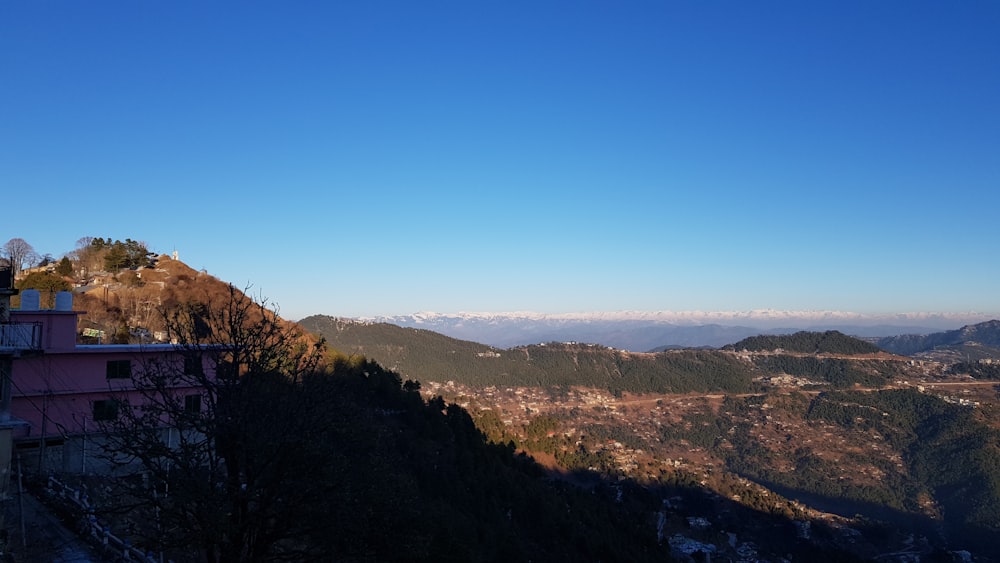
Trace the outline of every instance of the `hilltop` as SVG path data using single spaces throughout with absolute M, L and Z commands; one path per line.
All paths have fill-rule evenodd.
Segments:
M 108 250 L 96 251 L 86 247 L 89 252 L 72 261 L 67 273 L 63 275 L 54 267 L 41 267 L 28 270 L 18 281 L 18 289 L 33 287 L 42 291 L 43 306 L 50 306 L 55 292 L 61 290 L 71 290 L 74 296 L 74 310 L 84 312 L 79 318 L 79 332 L 87 331 L 81 338 L 84 343 L 141 343 L 166 341 L 168 337 L 164 330 L 163 312 L 173 310 L 182 305 L 223 303 L 229 298 L 230 284 L 202 270 L 196 270 L 174 256 L 146 254 L 144 246 L 136 253 L 144 258 L 121 268 L 105 269 Z M 19 298 L 15 296 L 11 305 L 19 307 Z
M 746 350 L 752 352 L 782 350 L 807 354 L 828 354 L 851 355 L 878 354 L 882 351 L 879 347 L 859 339 L 845 335 L 838 331 L 813 332 L 802 331 L 789 335 L 779 335 L 775 336 L 763 335 L 750 337 L 723 348 L 727 350 Z

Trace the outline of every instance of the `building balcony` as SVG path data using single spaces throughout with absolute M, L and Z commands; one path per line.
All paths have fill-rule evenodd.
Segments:
M 0 354 L 9 354 L 18 355 L 23 352 L 36 352 L 42 350 L 42 322 L 13 322 L 0 322 Z

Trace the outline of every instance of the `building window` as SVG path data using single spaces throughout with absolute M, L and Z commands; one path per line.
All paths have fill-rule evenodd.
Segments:
M 111 399 L 99 400 L 93 402 L 93 421 L 108 421 L 113 420 L 117 417 L 118 411 L 118 401 Z
M 190 413 L 196 414 L 201 412 L 201 395 L 195 394 L 191 395 L 185 395 L 185 412 Z
M 184 356 L 184 375 L 202 376 L 204 371 L 201 356 Z
M 131 360 L 110 360 L 107 362 L 106 375 L 107 379 L 126 379 L 131 378 Z
M 219 360 L 215 366 L 215 376 L 219 379 L 223 380 L 232 378 L 237 375 L 234 365 L 230 362 L 223 360 Z

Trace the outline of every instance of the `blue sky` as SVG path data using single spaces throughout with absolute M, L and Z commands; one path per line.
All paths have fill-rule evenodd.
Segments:
M 84 235 L 136 239 L 236 285 L 251 284 L 292 319 L 314 314 L 357 316 L 435 311 L 791 310 L 1000 312 L 1000 4 L 993 2 L 733 2 L 359 1 L 355 2 L 39 1 L 0 4 L 0 184 L 7 199 L 0 238 L 22 237 L 39 252 L 61 256 Z

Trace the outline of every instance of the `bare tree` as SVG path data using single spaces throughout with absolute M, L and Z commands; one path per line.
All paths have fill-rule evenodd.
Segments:
M 103 260 L 107 250 L 102 247 L 93 245 L 95 238 L 90 236 L 81 238 L 76 241 L 76 247 L 72 254 L 76 263 L 76 267 L 80 275 L 85 278 L 92 272 L 101 270 L 103 266 Z
M 159 319 L 157 308 L 159 301 L 159 288 L 137 285 L 126 286 L 116 292 L 121 310 L 127 325 L 131 328 L 151 329 Z M 134 274 L 131 279 L 135 279 Z
M 23 270 L 24 266 L 34 264 L 39 257 L 31 245 L 21 238 L 12 238 L 0 248 L 4 257 L 8 259 L 11 267 L 14 278 Z
M 177 341 L 178 359 L 149 361 L 131 376 L 142 398 L 120 396 L 117 417 L 104 426 L 106 459 L 138 469 L 148 477 L 144 482 L 129 477 L 121 481 L 127 493 L 120 498 L 148 516 L 156 515 L 156 526 L 143 543 L 164 550 L 189 550 L 195 545 L 209 563 L 285 559 L 308 560 L 305 535 L 309 520 L 294 515 L 317 492 L 311 481 L 310 442 L 303 438 L 326 407 L 303 396 L 302 377 L 315 372 L 322 357 L 322 343 L 308 340 L 278 316 L 265 299 L 253 299 L 230 285 L 228 294 L 222 302 L 190 303 L 163 313 L 168 332 Z

